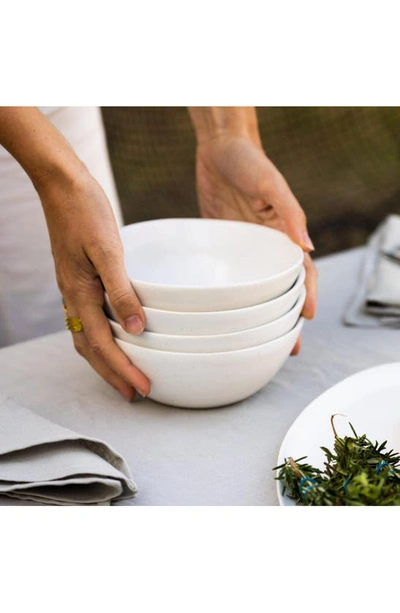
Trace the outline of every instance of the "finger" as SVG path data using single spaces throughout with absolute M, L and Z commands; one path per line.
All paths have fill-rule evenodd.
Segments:
M 86 359 L 96 372 L 114 388 L 121 393 L 121 395 L 129 401 L 133 400 L 135 396 L 135 389 L 120 377 L 101 360 L 91 349 L 87 340 L 84 330 L 84 331 L 72 333 L 73 342 L 76 350 L 80 355 Z M 69 317 L 78 317 L 77 311 L 68 298 L 65 302 L 67 313 Z
M 287 233 L 294 242 L 300 246 L 306 252 L 314 251 L 314 246 L 309 235 L 307 227 L 306 216 L 296 197 L 294 195 L 285 179 L 269 160 L 266 161 L 274 168 L 265 173 L 265 183 L 261 184 L 260 195 L 267 205 L 272 205 L 283 222 Z
M 318 273 L 316 267 L 309 254 L 305 254 L 304 261 L 304 265 L 306 272 L 305 284 L 306 292 L 306 297 L 302 312 L 302 315 L 307 319 L 311 319 L 315 316 L 317 304 L 317 289 Z
M 79 297 L 75 297 L 76 308 L 68 299 L 66 304 L 69 316 L 80 316 L 83 325 L 85 338 L 91 350 L 90 356 L 86 351 L 85 356 L 88 360 L 93 359 L 92 355 L 97 356 L 96 362 L 97 370 L 99 369 L 99 364 L 102 362 L 120 379 L 130 386 L 138 390 L 141 395 L 145 397 L 150 393 L 150 383 L 147 377 L 136 367 L 132 364 L 128 358 L 116 344 L 113 339 L 110 327 L 101 306 L 89 302 Z M 74 337 L 74 343 L 78 352 L 85 348 L 83 341 Z M 110 371 L 102 369 L 105 374 Z M 113 382 L 118 380 L 113 377 Z
M 290 355 L 293 356 L 295 356 L 299 354 L 301 348 L 302 340 L 301 335 L 296 342 L 296 343 L 292 350 Z
M 265 154 L 260 147 L 245 138 L 238 137 L 214 145 L 213 156 L 222 175 L 245 195 L 262 202 L 266 205 L 273 205 L 284 224 L 287 233 L 295 243 L 300 245 L 306 253 L 314 249 L 312 242 L 308 234 L 304 212 L 283 176 L 272 162 Z
M 264 206 L 272 205 L 283 222 L 287 233 L 294 242 L 302 247 L 305 252 L 313 251 L 314 247 L 308 233 L 305 213 L 290 188 L 286 180 L 273 163 L 259 147 L 252 146 L 237 139 L 232 147 L 227 149 L 223 172 L 240 189 L 260 202 L 264 202 Z M 242 154 L 245 150 L 246 155 Z
M 139 391 L 142 396 L 147 396 L 150 391 L 150 380 L 137 367 L 132 364 L 127 356 L 114 342 L 110 327 L 102 308 L 94 304 L 87 304 L 81 317 L 88 342 L 92 350 L 116 373 L 129 384 Z M 83 312 L 82 308 L 79 312 Z
M 119 242 L 118 246 L 106 251 L 98 249 L 91 254 L 89 254 L 109 297 L 112 307 L 114 313 L 119 322 L 128 333 L 135 334 L 139 334 L 144 330 L 145 324 L 145 315 L 140 302 L 133 288 L 126 271 L 124 263 L 122 246 Z
M 94 370 L 108 383 L 115 389 L 126 399 L 131 402 L 135 398 L 136 392 L 134 388 L 126 382 L 123 378 L 119 376 L 97 355 L 92 350 L 87 340 L 84 332 L 73 334 L 73 337 L 75 348 L 80 355 L 85 358 Z

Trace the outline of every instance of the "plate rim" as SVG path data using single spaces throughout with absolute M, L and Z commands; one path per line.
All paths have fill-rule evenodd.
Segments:
M 387 371 L 388 380 L 393 377 L 393 373 L 397 371 L 397 381 L 399 381 L 400 365 L 400 361 L 394 361 L 381 364 L 366 368 L 356 372 L 346 377 L 329 387 L 315 398 L 302 410 L 289 427 L 284 436 L 279 447 L 277 458 L 275 466 L 278 466 L 283 463 L 284 459 L 282 451 L 284 447 L 286 440 L 304 418 L 304 416 L 314 412 L 319 405 L 324 402 L 326 396 L 336 395 L 338 388 L 340 393 L 348 387 L 352 387 L 354 380 L 367 378 L 372 388 L 375 381 L 376 373 Z M 276 489 L 279 506 L 297 506 L 295 502 L 282 494 L 282 485 L 280 481 L 276 479 Z M 365 386 L 362 391 L 365 393 Z M 373 377 L 368 376 L 373 373 Z

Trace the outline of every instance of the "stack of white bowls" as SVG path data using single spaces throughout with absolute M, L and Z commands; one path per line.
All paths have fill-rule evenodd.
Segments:
M 289 356 L 300 334 L 303 322 L 300 316 L 305 299 L 303 251 L 284 234 L 276 230 L 252 223 L 197 218 L 193 219 L 161 219 L 128 225 L 121 229 L 127 272 L 144 309 L 146 320 L 145 331 L 139 335 L 128 334 L 116 320 L 106 295 L 106 313 L 116 342 L 134 364 L 146 374 L 151 382 L 150 398 L 161 403 L 186 408 L 209 408 L 225 405 L 242 400 L 258 391 L 272 379 Z

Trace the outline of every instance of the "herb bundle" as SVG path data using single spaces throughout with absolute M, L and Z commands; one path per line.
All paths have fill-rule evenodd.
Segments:
M 385 452 L 387 441 L 373 443 L 364 435 L 358 436 L 351 423 L 352 436 L 338 437 L 333 421 L 335 416 L 331 415 L 331 423 L 334 435 L 334 446 L 333 451 L 321 446 L 326 458 L 324 471 L 305 463 L 306 455 L 296 460 L 290 457 L 282 464 L 272 469 L 279 471 L 275 478 L 283 483 L 283 494 L 287 494 L 289 498 L 294 499 L 298 504 L 319 506 L 367 506 L 400 505 L 400 455 L 392 450 Z

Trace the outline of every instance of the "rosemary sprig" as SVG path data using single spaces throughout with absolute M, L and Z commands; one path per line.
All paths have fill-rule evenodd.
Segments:
M 335 415 L 331 415 L 331 424 L 334 435 L 333 451 L 325 447 L 321 447 L 325 454 L 324 471 L 303 462 L 307 456 L 295 460 L 289 456 L 282 464 L 273 468 L 279 473 L 275 478 L 283 483 L 283 494 L 296 501 L 297 504 L 309 505 L 332 506 L 400 505 L 400 454 L 393 451 L 386 451 L 387 440 L 382 443 L 370 441 L 365 434 L 358 436 L 351 423 L 352 436 L 339 437 L 334 426 Z

